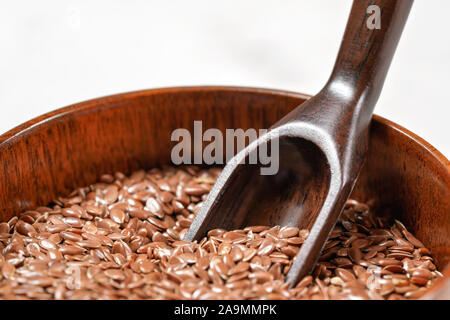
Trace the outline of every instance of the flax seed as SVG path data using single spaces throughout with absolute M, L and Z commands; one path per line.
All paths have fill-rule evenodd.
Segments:
M 373 215 L 369 206 L 353 200 L 347 202 L 341 218 L 331 233 L 312 276 L 305 276 L 292 290 L 284 280 L 301 246 L 309 235 L 309 231 L 291 226 L 249 226 L 239 230 L 213 229 L 201 241 L 191 243 L 181 240 L 206 197 L 219 173 L 219 169 L 202 169 L 193 166 L 182 168 L 167 167 L 148 171 L 140 170 L 128 177 L 121 173 L 103 175 L 100 182 L 85 188 L 78 188 L 67 197 L 60 197 L 51 205 L 27 211 L 0 224 L 0 298 L 63 299 L 212 299 L 414 299 L 420 297 L 437 278 L 442 277 L 433 262 L 431 252 L 398 221 L 390 226 L 387 219 Z M 79 276 L 78 288 L 70 290 L 70 283 Z
M 125 280 L 125 276 L 123 272 L 119 270 L 115 269 L 107 269 L 109 270 L 105 270 L 104 273 L 106 276 L 114 280 Z
M 297 236 L 299 232 L 299 229 L 294 227 L 284 226 L 286 227 L 281 228 L 279 234 L 278 234 L 280 238 L 289 238 Z
M 57 248 L 56 244 L 50 240 L 43 240 L 39 241 L 39 244 L 42 248 L 47 250 L 52 249 L 56 250 Z

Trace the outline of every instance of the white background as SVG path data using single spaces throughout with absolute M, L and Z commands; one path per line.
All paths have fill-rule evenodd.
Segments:
M 55 0 L 25 1 L 0 0 L 0 132 L 4 132 L 21 123 L 50 110 L 84 100 L 104 95 L 146 88 L 185 85 L 239 85 L 278 88 L 313 94 L 318 92 L 327 79 L 333 65 L 351 5 L 351 0 L 298 0 L 286 1 L 240 0 L 214 1 L 210 0 L 170 1 Z M 450 0 L 416 0 L 376 109 L 377 113 L 402 125 L 426 139 L 448 157 L 450 156 L 449 102 L 450 47 L 449 24 Z

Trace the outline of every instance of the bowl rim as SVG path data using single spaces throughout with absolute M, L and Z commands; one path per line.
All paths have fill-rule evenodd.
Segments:
M 137 98 L 143 96 L 174 93 L 181 92 L 194 92 L 201 91 L 205 92 L 220 91 L 230 92 L 259 93 L 274 95 L 278 95 L 308 100 L 312 95 L 279 89 L 242 86 L 218 86 L 212 85 L 210 86 L 180 86 L 155 88 L 132 91 L 93 98 L 53 110 L 31 119 L 15 127 L 0 135 L 0 146 L 13 142 L 17 136 L 24 134 L 29 134 L 32 129 L 42 124 L 56 120 L 65 115 L 82 110 L 88 110 L 92 108 L 104 108 L 108 107 L 108 103 L 116 99 L 128 99 Z M 381 116 L 374 114 L 373 119 L 377 122 L 390 128 L 412 140 L 434 157 L 445 169 L 450 176 L 450 161 L 437 149 L 428 142 L 419 136 L 402 126 Z

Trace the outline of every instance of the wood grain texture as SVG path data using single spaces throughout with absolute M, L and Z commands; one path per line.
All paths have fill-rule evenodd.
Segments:
M 58 195 L 66 195 L 75 188 L 93 183 L 104 173 L 119 171 L 129 173 L 138 168 L 150 168 L 156 165 L 170 163 L 170 135 L 173 129 L 182 127 L 192 128 L 194 120 L 204 120 L 204 128 L 266 128 L 307 100 L 310 96 L 285 91 L 250 88 L 226 87 L 187 87 L 149 90 L 116 95 L 84 102 L 49 113 L 28 122 L 0 136 L 0 220 L 4 221 L 25 210 L 47 204 Z M 379 212 L 400 219 L 433 253 L 439 270 L 444 270 L 447 265 L 446 279 L 450 279 L 450 163 L 446 158 L 425 141 L 402 127 L 375 115 L 370 130 L 370 146 L 367 160 L 351 196 L 371 203 Z M 448 285 L 448 280 L 443 280 L 441 285 Z
M 199 240 L 210 230 L 216 228 L 238 229 L 250 221 L 273 225 L 289 225 L 310 230 L 310 234 L 300 249 L 285 279 L 293 286 L 314 268 L 329 235 L 336 223 L 353 188 L 366 157 L 369 141 L 369 123 L 412 4 L 413 0 L 354 0 L 334 68 L 328 81 L 319 93 L 275 123 L 268 134 L 261 136 L 228 162 L 192 223 L 184 238 L 189 241 Z M 279 171 L 272 176 L 261 175 L 257 166 L 250 166 L 246 160 L 269 141 L 279 141 Z M 368 28 L 370 17 L 367 11 L 372 4 L 380 9 L 380 28 Z

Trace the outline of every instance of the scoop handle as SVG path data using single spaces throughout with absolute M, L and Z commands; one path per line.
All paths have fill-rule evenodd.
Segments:
M 351 98 L 359 98 L 363 95 L 366 112 L 371 116 L 381 91 L 392 59 L 411 8 L 413 0 L 355 0 L 353 4 L 334 68 L 327 85 L 328 89 L 339 90 L 338 94 L 346 94 Z
M 291 126 L 294 133 L 296 127 L 301 128 L 296 132 L 307 140 L 314 141 L 326 155 L 332 173 L 327 197 L 315 220 L 308 238 L 302 246 L 285 280 L 294 284 L 313 268 L 327 239 L 341 212 L 354 186 L 367 154 L 369 139 L 369 126 L 373 111 L 383 86 L 386 75 L 413 2 L 412 0 L 354 0 L 346 28 L 335 65 L 328 82 L 318 94 L 292 111 L 276 124 Z
M 328 132 L 330 136 L 337 137 L 348 131 L 350 123 L 358 127 L 357 132 L 362 132 L 368 128 L 374 108 L 380 94 L 391 62 L 414 0 L 354 0 L 335 64 L 330 77 L 322 90 L 315 96 L 292 111 L 272 127 L 276 127 L 288 122 L 303 121 L 316 124 Z

